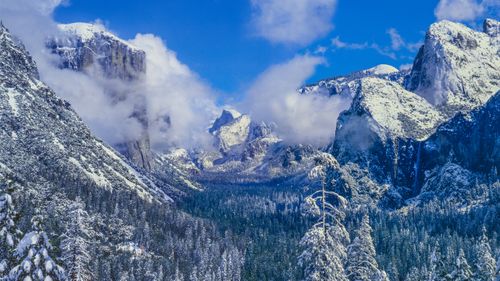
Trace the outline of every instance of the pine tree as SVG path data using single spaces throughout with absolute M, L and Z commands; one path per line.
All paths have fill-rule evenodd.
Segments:
M 464 251 L 460 248 L 459 254 L 457 258 L 454 266 L 454 270 L 451 274 L 452 281 L 453 280 L 458 281 L 462 281 L 471 280 L 472 278 L 472 271 L 465 257 Z
M 14 219 L 16 215 L 12 196 L 11 195 L 13 191 L 13 182 L 7 178 L 0 186 L 0 281 L 7 276 L 10 268 L 15 260 L 13 254 L 16 246 L 22 233 L 18 229 Z
M 426 280 L 431 281 L 441 281 L 445 280 L 449 278 L 444 261 L 443 261 L 441 253 L 439 249 L 440 247 L 438 243 L 434 248 L 429 259 L 429 265 Z
M 308 210 L 319 218 L 318 222 L 309 229 L 301 240 L 300 244 L 303 249 L 302 253 L 299 257 L 299 265 L 304 266 L 305 274 L 305 280 L 310 281 L 348 281 L 344 271 L 344 261 L 346 257 L 346 249 L 345 244 L 349 242 L 349 236 L 342 222 L 345 217 L 343 210 L 347 206 L 347 201 L 339 194 L 333 191 L 336 183 L 335 177 L 339 166 L 338 162 L 329 154 L 324 153 L 316 159 L 316 165 L 309 174 L 310 179 L 319 179 L 321 183 L 322 188 L 306 198 Z M 332 205 L 331 201 L 335 202 L 336 206 Z
M 388 280 L 386 274 L 378 269 L 378 264 L 375 258 L 376 254 L 371 235 L 372 229 L 369 223 L 369 219 L 367 213 L 363 217 L 360 227 L 356 232 L 356 237 L 348 248 L 346 272 L 349 280 L 354 281 L 384 280 Z
M 405 281 L 418 281 L 423 280 L 423 279 L 419 270 L 415 267 L 413 267 L 406 276 Z
M 493 281 L 495 277 L 495 260 L 492 253 L 488 238 L 486 235 L 486 230 L 483 226 L 483 232 L 478 244 L 474 247 L 475 257 L 475 264 L 476 270 L 474 275 L 476 280 L 487 281 Z
M 50 256 L 49 252 L 52 248 L 52 247 L 46 234 L 41 228 L 41 216 L 35 215 L 32 219 L 32 231 L 24 235 L 16 248 L 16 254 L 19 263 L 9 271 L 9 281 L 16 281 L 20 280 L 27 281 L 40 281 L 67 280 L 65 274 L 64 269 L 60 266 L 56 264 Z
M 92 228 L 90 224 L 90 219 L 88 214 L 84 209 L 84 204 L 78 197 L 75 202 L 71 203 L 67 211 L 69 218 L 68 226 L 61 238 L 62 261 L 66 266 L 68 279 L 74 281 L 81 281 L 94 280 L 94 275 L 90 269 L 91 267 L 91 238 L 93 234 Z

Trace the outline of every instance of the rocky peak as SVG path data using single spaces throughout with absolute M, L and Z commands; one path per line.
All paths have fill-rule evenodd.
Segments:
M 243 144 L 246 140 L 247 141 L 250 134 L 251 128 L 251 120 L 249 116 L 244 114 L 236 118 L 221 126 L 213 133 L 216 137 L 217 146 L 221 152 L 225 152 L 229 151 L 232 147 Z
M 483 23 L 483 32 L 487 34 L 492 37 L 496 37 L 500 35 L 500 22 L 497 21 L 493 19 L 485 19 L 485 21 Z
M 500 59 L 498 55 L 500 44 L 499 40 L 492 40 L 488 34 L 473 30 L 461 24 L 444 20 L 432 25 L 426 35 L 424 44 L 419 51 L 415 59 L 410 76 L 406 84 L 407 89 L 418 94 L 426 99 L 431 103 L 439 107 L 442 112 L 449 116 L 453 116 L 458 111 L 467 111 L 485 103 L 498 89 L 500 84 Z M 493 29 L 494 21 L 489 20 L 486 24 L 488 30 Z
M 130 80 L 137 79 L 139 75 L 145 72 L 146 65 L 145 60 L 145 52 L 105 30 L 105 28 L 99 25 L 84 23 L 74 23 L 70 24 L 60 24 L 59 27 L 63 34 L 60 38 L 53 38 L 46 43 L 50 49 L 61 57 L 61 67 L 80 71 L 84 71 L 89 67 L 98 65 L 100 69 L 105 77 L 110 78 L 118 78 L 124 80 Z
M 223 109 L 222 113 L 221 114 L 214 122 L 212 126 L 209 130 L 210 133 L 214 133 L 216 131 L 220 129 L 220 127 L 225 125 L 231 122 L 235 119 L 241 116 L 241 115 L 242 114 L 235 110 L 231 109 Z

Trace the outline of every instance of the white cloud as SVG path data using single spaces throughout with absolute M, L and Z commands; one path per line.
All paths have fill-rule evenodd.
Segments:
M 386 56 L 394 60 L 398 59 L 398 52 L 403 49 L 413 53 L 417 51 L 422 44 L 422 42 L 410 43 L 406 42 L 403 38 L 395 28 L 389 28 L 386 33 L 390 36 L 391 42 L 391 46 L 382 46 L 376 43 L 370 43 L 366 42 L 360 43 L 355 43 L 345 42 L 341 40 L 339 36 L 335 37 L 331 40 L 331 46 L 335 49 L 341 49 L 360 50 L 371 49 L 384 56 Z
M 278 43 L 302 45 L 307 45 L 313 41 L 324 36 L 333 29 L 333 25 L 331 21 L 336 7 L 337 0 L 251 0 L 253 11 L 251 23 L 256 35 L 260 36 L 274 43 Z
M 360 50 L 371 49 L 384 56 L 386 56 L 392 59 L 397 59 L 397 55 L 388 48 L 386 47 L 382 47 L 375 43 L 368 44 L 367 42 L 361 43 L 350 43 L 342 41 L 338 36 L 331 40 L 331 46 L 336 49 L 341 49 Z
M 394 50 L 398 50 L 403 46 L 405 46 L 405 42 L 401 36 L 395 28 L 391 28 L 387 30 L 387 34 L 389 34 L 391 41 L 391 48 Z
M 150 124 L 150 134 L 153 144 L 159 148 L 169 146 L 193 147 L 200 146 L 207 147 L 212 143 L 207 130 L 209 123 L 219 112 L 214 102 L 215 98 L 211 89 L 206 85 L 185 65 L 178 61 L 175 53 L 167 48 L 161 39 L 151 34 L 139 34 L 130 42 L 146 52 L 147 63 L 146 67 L 147 73 L 144 80 L 139 85 L 139 89 L 145 93 Z M 164 117 L 168 116 L 168 122 Z
M 143 133 L 143 128 L 136 118 L 131 117 L 137 108 L 145 105 L 148 111 L 149 131 L 153 147 L 162 149 L 169 145 L 181 145 L 185 147 L 203 146 L 209 143 L 204 133 L 216 109 L 211 89 L 186 66 L 177 59 L 175 53 L 165 47 L 161 39 L 150 35 L 138 35 L 131 42 L 147 52 L 147 70 L 143 78 L 137 82 L 126 82 L 119 80 L 102 78 L 97 68 L 81 73 L 56 67 L 58 58 L 50 53 L 45 44 L 47 38 L 53 36 L 62 36 L 52 16 L 53 9 L 66 2 L 59 0 L 1 0 L 0 5 L 0 18 L 11 32 L 22 40 L 37 63 L 42 80 L 55 90 L 56 94 L 68 100 L 82 118 L 95 134 L 111 144 L 115 144 L 136 138 Z M 118 100 L 111 97 L 118 92 L 122 98 Z
M 341 49 L 365 49 L 369 47 L 368 43 L 350 43 L 344 42 L 340 40 L 339 35 L 331 40 L 331 45 L 336 48 Z
M 447 20 L 466 21 L 471 21 L 476 19 L 482 16 L 485 11 L 485 6 L 489 5 L 489 1 L 484 1 L 480 3 L 474 0 L 440 0 L 437 6 L 434 11 L 435 16 L 438 20 L 449 19 Z
M 316 67 L 325 61 L 320 57 L 304 55 L 296 57 L 284 63 L 272 66 L 259 76 L 247 92 L 246 100 L 243 105 L 244 109 L 249 112 L 254 120 L 272 122 L 276 123 L 279 136 L 289 143 L 305 143 L 317 145 L 324 145 L 330 142 L 335 131 L 338 114 L 349 106 L 351 99 L 338 96 L 330 97 L 323 95 L 299 95 L 296 89 L 303 85 L 304 81 L 314 73 Z

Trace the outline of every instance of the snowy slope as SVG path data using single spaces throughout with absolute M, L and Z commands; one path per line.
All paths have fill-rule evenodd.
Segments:
M 347 117 L 354 114 L 357 116 L 365 115 L 369 117 L 378 128 L 376 129 L 385 135 L 383 137 L 392 137 L 411 138 L 419 140 L 424 139 L 430 135 L 439 123 L 443 121 L 444 117 L 429 103 L 424 99 L 412 93 L 407 91 L 397 83 L 377 78 L 364 78 L 359 81 L 359 87 L 350 109 L 342 114 L 341 120 L 338 126 L 339 130 L 344 126 L 349 126 Z

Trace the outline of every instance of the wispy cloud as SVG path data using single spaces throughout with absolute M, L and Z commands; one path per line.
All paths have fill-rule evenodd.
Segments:
M 339 49 L 362 50 L 369 49 L 373 50 L 382 55 L 390 58 L 395 60 L 398 59 L 398 52 L 404 49 L 412 53 L 418 50 L 418 49 L 422 44 L 422 42 L 410 43 L 406 42 L 403 38 L 395 28 L 389 28 L 386 33 L 390 36 L 391 44 L 390 46 L 382 46 L 378 43 L 358 42 L 355 43 L 342 41 L 339 36 L 333 38 L 330 42 L 331 47 L 335 49 Z
M 336 48 L 341 49 L 364 49 L 369 48 L 369 44 L 365 42 L 363 43 L 348 43 L 341 40 L 339 36 L 337 36 L 331 40 L 331 45 Z
M 484 13 L 485 9 L 484 5 L 474 0 L 440 0 L 437 6 L 434 11 L 435 16 L 439 20 L 445 19 L 461 21 L 468 21 L 473 20 L 479 17 Z
M 264 38 L 274 43 L 293 44 L 303 46 L 307 45 L 313 41 L 324 36 L 333 29 L 332 19 L 336 6 L 337 0 L 310 0 L 306 1 L 302 0 L 251 0 L 253 9 L 251 25 L 256 35 Z
M 324 145 L 330 142 L 334 134 L 338 115 L 350 105 L 351 97 L 336 96 L 330 97 L 323 95 L 299 95 L 296 90 L 313 74 L 317 66 L 324 63 L 324 59 L 317 56 L 301 55 L 283 63 L 271 66 L 258 77 L 246 92 L 246 98 L 243 104 L 243 111 L 249 112 L 254 120 L 272 122 L 276 124 L 276 130 L 279 136 L 289 143 L 305 143 L 317 145 Z
M 411 52 L 414 52 L 418 50 L 423 43 L 422 41 L 414 42 L 406 42 L 403 38 L 399 33 L 396 28 L 389 28 L 386 33 L 390 36 L 391 42 L 391 49 L 395 51 L 397 51 L 401 49 L 405 49 Z
M 391 28 L 387 30 L 387 34 L 389 34 L 391 41 L 391 48 L 394 50 L 399 50 L 403 45 L 404 47 L 405 43 L 403 39 L 396 29 L 395 28 Z
M 386 47 L 382 47 L 376 43 L 370 43 L 366 42 L 360 43 L 353 43 L 345 42 L 340 39 L 341 38 L 337 36 L 331 40 L 331 46 L 335 49 L 343 49 L 358 50 L 362 50 L 369 49 L 374 50 L 378 53 L 384 56 L 386 56 L 392 59 L 397 59 L 397 55 L 393 52 L 392 52 L 390 48 Z

